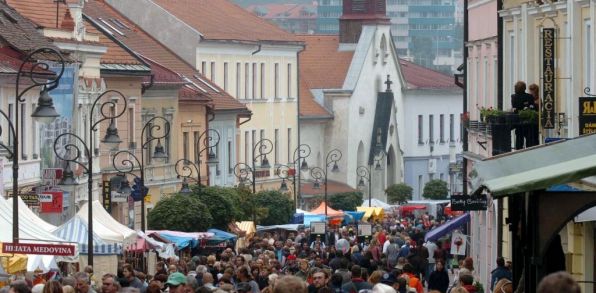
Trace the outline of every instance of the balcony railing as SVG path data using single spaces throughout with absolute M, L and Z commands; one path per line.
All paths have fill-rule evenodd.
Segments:
M 496 155 L 510 152 L 512 151 L 534 146 L 539 144 L 539 129 L 537 119 L 532 120 L 525 119 L 516 113 L 506 113 L 503 115 L 490 117 L 487 120 L 492 136 L 492 155 Z M 512 131 L 516 132 L 512 142 Z

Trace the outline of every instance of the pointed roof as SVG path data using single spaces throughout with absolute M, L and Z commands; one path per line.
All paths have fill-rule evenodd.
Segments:
M 181 97 L 188 97 L 199 96 L 203 99 L 211 99 L 216 111 L 232 111 L 250 113 L 246 106 L 235 99 L 222 89 L 209 80 L 203 75 L 154 38 L 103 1 L 91 0 L 86 3 L 83 12 L 88 19 L 95 21 L 104 21 L 108 23 L 115 29 L 113 36 L 117 41 L 142 57 L 148 59 L 155 65 L 167 71 L 174 72 L 187 84 L 181 91 Z M 157 69 L 154 65 L 151 69 Z
M 14 49 L 24 53 L 40 47 L 54 47 L 49 39 L 38 32 L 34 23 L 25 17 L 2 1 L 0 1 L 0 9 L 3 13 L 0 13 L 0 39 L 1 39 Z
M 333 209 L 331 207 L 327 206 L 327 216 L 332 217 L 343 216 L 344 214 L 344 212 Z M 321 215 L 325 215 L 325 210 L 326 204 L 325 202 L 321 202 L 321 204 L 316 208 L 310 211 L 311 213 Z
M 201 33 L 205 39 L 212 40 L 226 40 L 249 41 L 255 42 L 260 41 L 289 42 L 297 41 L 295 36 L 287 32 L 275 25 L 267 21 L 262 19 L 230 1 L 226 0 L 154 0 L 152 1 Z
M 312 89 L 341 89 L 343 85 L 355 51 L 338 51 L 339 47 L 339 36 L 333 35 L 297 35 L 296 37 L 305 43 L 305 49 L 299 53 L 300 71 L 300 110 L 300 117 L 331 117 L 331 113 L 315 100 Z

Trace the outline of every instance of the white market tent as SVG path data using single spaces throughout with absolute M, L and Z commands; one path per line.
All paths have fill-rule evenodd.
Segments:
M 53 243 L 62 243 L 66 242 L 65 240 L 52 234 L 51 232 L 42 228 L 31 217 L 25 213 L 19 213 L 19 237 L 23 242 L 32 243 Z M 11 233 L 13 225 L 12 218 L 12 206 L 2 197 L 0 197 L 0 232 L 0 242 L 12 242 L 12 233 Z M 46 272 L 53 268 L 58 268 L 56 262 L 56 257 L 52 255 L 28 255 L 27 270 L 32 271 L 39 268 Z M 19 208 L 19 212 L 23 211 Z
M 79 243 L 80 253 L 87 254 L 88 250 L 88 239 L 89 233 L 86 220 L 81 219 L 80 215 L 76 215 L 68 221 L 51 232 L 57 236 L 72 242 Z M 120 254 L 122 249 L 121 244 L 115 243 L 109 243 L 100 238 L 97 233 L 93 233 L 93 249 L 94 255 L 111 255 Z
M 397 206 L 395 205 L 391 205 L 380 200 L 375 198 L 374 198 L 370 200 L 371 204 L 370 207 L 377 207 L 382 208 L 385 210 L 390 210 Z M 364 199 L 362 204 L 361 206 L 365 207 L 369 207 L 369 201 L 368 199 Z
M 105 209 L 98 200 L 92 201 L 93 221 L 93 232 L 106 242 L 117 243 L 121 244 L 125 246 L 135 243 L 137 238 L 137 233 L 133 230 L 116 221 Z M 84 203 L 77 214 L 87 223 L 88 219 L 88 203 Z
M 56 229 L 58 227 L 49 223 L 42 219 L 30 209 L 27 205 L 22 199 L 21 197 L 18 197 L 18 201 L 19 215 L 22 215 L 29 218 L 41 228 L 46 231 L 52 231 Z M 6 200 L 10 207 L 12 207 L 13 203 L 13 198 L 10 198 Z

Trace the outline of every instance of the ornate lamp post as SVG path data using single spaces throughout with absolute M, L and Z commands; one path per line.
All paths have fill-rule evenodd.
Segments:
M 110 120 L 110 124 L 102 141 L 102 142 L 116 147 L 121 141 L 118 135 L 118 131 L 115 125 L 115 119 L 120 117 L 126 113 L 127 107 L 127 99 L 121 92 L 114 90 L 107 90 L 96 98 L 93 103 L 89 113 L 90 121 L 89 126 L 85 131 L 84 135 L 90 138 L 89 144 L 86 143 L 84 138 L 69 132 L 61 134 L 55 139 L 53 146 L 55 155 L 60 159 L 67 162 L 67 167 L 71 162 L 83 168 L 84 173 L 88 176 L 87 184 L 88 200 L 88 264 L 93 265 L 93 212 L 92 208 L 93 194 L 93 153 L 92 149 L 95 144 L 94 139 L 94 133 L 97 132 L 99 124 L 104 121 Z M 114 108 L 118 102 L 110 99 L 101 104 L 100 103 L 103 97 L 109 95 L 116 95 L 122 98 L 124 105 L 119 113 L 113 113 L 109 110 Z M 74 138 L 75 142 L 69 142 L 65 145 L 60 145 L 60 141 L 64 136 Z M 101 117 L 96 121 L 96 111 Z M 62 147 L 63 152 L 59 151 Z M 84 161 L 82 155 L 84 155 L 85 160 Z
M 220 141 L 220 135 L 218 131 L 214 129 L 207 129 L 199 135 L 198 141 L 196 146 L 197 148 L 197 158 L 195 158 L 197 165 L 190 160 L 184 158 L 177 161 L 175 165 L 175 171 L 179 179 L 181 176 L 183 179 L 180 193 L 184 194 L 188 194 L 192 192 L 188 185 L 188 180 L 191 179 L 195 180 L 200 188 L 201 186 L 201 154 L 208 150 L 207 159 L 207 164 L 209 165 L 218 163 L 217 154 L 212 150 L 217 147 Z M 197 175 L 196 179 L 192 178 L 193 168 Z
M 169 135 L 170 129 L 170 125 L 167 119 L 161 116 L 155 116 L 146 122 L 142 128 L 141 137 L 142 143 L 140 153 L 141 151 L 141 160 L 132 152 L 128 150 L 122 150 L 117 152 L 112 159 L 112 165 L 114 169 L 123 174 L 130 174 L 139 180 L 137 184 L 140 190 L 141 204 L 141 230 L 145 232 L 145 198 L 147 191 L 147 189 L 144 184 L 145 180 L 145 151 L 149 149 L 151 142 L 158 140 L 153 153 L 149 158 L 160 159 L 165 159 L 168 157 L 160 141 Z M 129 181 L 125 180 L 123 190 L 120 192 L 127 193 L 131 192 L 130 187 L 127 186 L 128 182 Z M 127 156 L 121 159 L 120 164 L 116 164 L 119 156 Z M 160 120 L 163 126 L 163 131 L 161 131 L 162 126 L 154 123 Z M 140 176 L 137 176 L 133 171 L 138 168 Z M 161 132 L 161 135 L 154 135 L 154 132 Z
M 277 169 L 277 176 L 283 180 L 280 187 L 280 192 L 287 192 L 288 190 L 286 180 L 291 182 L 293 186 L 294 208 L 298 207 L 298 199 L 296 179 L 300 180 L 300 175 L 297 176 L 297 166 L 300 165 L 300 171 L 308 171 L 308 165 L 305 159 L 311 154 L 311 149 L 309 145 L 305 144 L 301 144 L 298 148 L 294 150 L 292 164 L 293 168 L 287 165 L 279 165 Z M 300 164 L 300 159 L 302 161 Z M 300 183 L 298 181 L 298 186 Z
M 372 177 L 371 166 L 358 166 L 356 171 L 358 176 L 360 177 L 358 185 L 358 188 L 362 190 L 365 188 L 365 180 L 367 181 L 368 185 L 369 207 L 371 207 L 372 201 Z M 383 169 L 380 163 L 383 159 L 385 155 L 385 153 L 381 151 L 380 153 L 380 157 L 374 159 L 375 170 L 379 171 Z
M 13 218 L 13 224 L 12 237 L 14 243 L 18 243 L 19 239 L 18 196 L 19 188 L 18 184 L 19 166 L 19 133 L 20 135 L 19 103 L 25 102 L 25 94 L 34 88 L 43 87 L 37 103 L 37 107 L 31 117 L 37 121 L 43 123 L 49 123 L 59 116 L 54 107 L 52 98 L 48 95 L 49 91 L 58 87 L 60 79 L 64 73 L 65 65 L 64 59 L 59 51 L 52 48 L 40 48 L 33 51 L 26 56 L 16 75 L 15 88 L 15 101 L 14 122 L 4 111 L 0 110 L 0 114 L 8 121 L 8 134 L 12 139 L 12 145 L 6 145 L 0 141 L 0 147 L 7 151 L 12 162 L 12 181 L 13 206 L 12 210 Z M 50 65 L 47 63 L 39 62 L 37 56 L 47 60 L 49 56 L 54 56 L 61 68 L 57 75 L 41 77 L 48 74 Z M 29 81 L 24 89 L 21 89 L 21 77 L 28 77 Z M 3 132 L 0 127 L 0 134 Z
M 329 167 L 332 167 L 330 172 L 339 172 L 339 168 L 337 162 L 342 158 L 342 152 L 338 149 L 334 149 L 327 153 L 325 163 L 325 168 L 323 169 L 319 167 L 315 167 L 311 169 L 310 173 L 311 177 L 315 180 L 313 187 L 315 189 L 320 189 L 320 180 L 323 179 L 325 187 L 324 188 L 325 215 L 326 217 L 328 213 L 327 210 L 328 202 L 327 204 L 328 190 L 328 175 Z
M 235 176 L 239 179 L 241 186 L 246 180 L 250 181 L 252 185 L 252 189 L 253 193 L 256 193 L 256 185 L 255 174 L 256 168 L 255 164 L 258 159 L 262 158 L 261 164 L 261 168 L 267 169 L 271 167 L 267 158 L 267 154 L 270 154 L 273 150 L 273 144 L 271 140 L 263 138 L 254 145 L 252 149 L 252 162 L 250 166 L 245 163 L 239 163 L 234 166 L 234 170 Z M 248 178 L 249 173 L 251 175 L 251 179 Z

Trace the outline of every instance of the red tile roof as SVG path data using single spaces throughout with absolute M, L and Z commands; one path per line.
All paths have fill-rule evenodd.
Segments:
M 10 46 L 16 50 L 20 51 L 22 53 L 27 52 L 40 47 L 51 47 L 55 48 L 52 44 L 50 39 L 47 38 L 38 32 L 34 23 L 20 14 L 14 9 L 10 7 L 1 1 L 0 2 L 0 8 L 4 13 L 0 13 L 0 38 Z
M 246 10 L 253 13 L 258 16 L 262 18 L 269 19 L 316 19 L 317 15 L 317 9 L 316 5 L 310 4 L 275 4 L 271 4 L 253 5 L 248 6 Z M 305 15 L 303 12 L 312 12 Z
M 145 56 L 139 55 L 146 63 L 150 65 L 152 77 L 146 77 L 143 79 L 143 83 L 153 83 L 153 85 L 185 85 L 186 83 L 180 75 L 166 67 L 155 61 Z
M 121 42 L 127 47 L 141 55 L 176 73 L 185 77 L 193 83 L 190 88 L 185 87 L 181 93 L 181 97 L 189 97 L 197 93 L 203 98 L 210 98 L 213 102 L 215 110 L 226 110 L 239 111 L 248 113 L 249 111 L 244 104 L 240 103 L 222 89 L 218 87 L 167 48 L 103 1 L 91 0 L 86 3 L 84 10 L 84 15 L 94 21 L 102 19 L 109 23 L 120 32 L 124 35 L 114 32 L 114 38 Z
M 57 4 L 49 0 L 6 0 L 8 4 L 40 27 L 56 28 L 56 10 Z M 99 35 L 99 43 L 107 48 L 107 52 L 101 57 L 101 64 L 115 64 L 142 65 L 143 63 L 107 37 L 87 21 L 85 21 L 85 27 L 87 32 Z M 67 7 L 65 4 L 59 3 L 58 6 L 59 10 L 58 17 L 58 27 L 63 22 Z M 68 40 L 60 39 L 58 41 L 68 42 Z M 69 0 L 66 2 L 77 2 L 74 0 Z M 80 43 L 85 43 L 90 44 L 86 41 Z
M 263 41 L 296 41 L 295 36 L 283 30 L 277 26 L 262 19 L 228 0 L 154 0 L 154 2 L 198 31 L 203 34 L 206 39 L 217 40 Z
M 305 50 L 299 54 L 300 70 L 300 80 L 301 82 L 299 90 L 301 99 L 300 104 L 300 116 L 307 117 L 309 116 L 314 117 L 329 116 L 331 114 L 327 110 L 315 101 L 310 89 L 340 89 L 342 87 L 354 54 L 354 51 L 338 51 L 339 43 L 339 37 L 334 35 L 298 35 L 297 38 L 305 43 Z
M 407 85 L 408 89 L 439 89 L 456 88 L 453 77 L 445 74 L 416 64 L 402 59 L 400 59 L 400 67 Z

